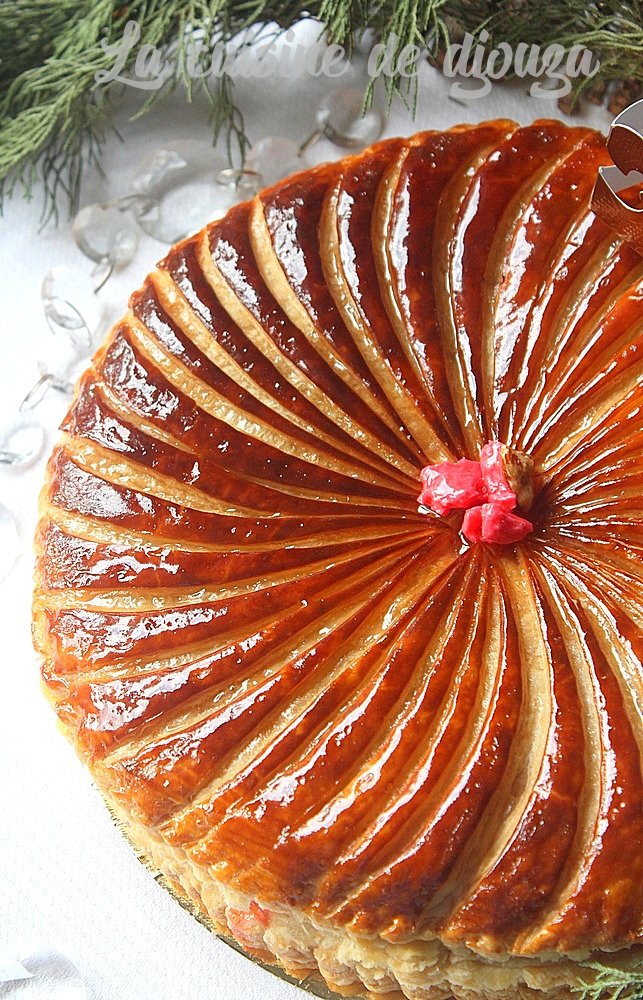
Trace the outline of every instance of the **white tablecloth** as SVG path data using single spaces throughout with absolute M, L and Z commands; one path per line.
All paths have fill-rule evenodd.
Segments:
M 59 949 L 78 965 L 91 1000 L 294 1000 L 301 992 L 257 968 L 208 933 L 155 883 L 117 832 L 89 778 L 56 727 L 54 716 L 39 691 L 37 662 L 30 643 L 31 542 L 45 457 L 33 468 L 19 473 L 0 468 L 0 499 L 17 517 L 23 550 L 16 567 L 0 589 L 3 653 L 0 659 L 0 952 L 18 960 L 41 948 Z M 14 196 L 0 220 L 0 299 L 3 317 L 0 344 L 0 418 L 6 421 L 34 379 L 37 354 L 49 335 L 43 320 L 39 289 L 46 270 L 59 263 L 91 269 L 72 240 L 67 220 L 39 232 L 41 193 L 37 188 L 31 203 Z M 116 120 L 121 138 L 109 131 L 102 158 L 104 177 L 94 168 L 85 175 L 82 203 L 126 193 L 137 162 L 146 154 L 175 138 L 198 138 L 208 134 L 208 110 L 204 100 L 191 105 L 177 92 L 139 121 L 128 120 L 139 96 L 129 89 L 118 102 Z M 384 135 L 409 134 L 421 128 L 439 128 L 496 117 L 511 117 L 524 124 L 542 117 L 561 117 L 554 101 L 527 96 L 527 83 L 495 85 L 489 97 L 457 103 L 448 96 L 449 81 L 426 64 L 422 67 L 416 119 L 398 101 L 393 108 Z M 310 131 L 316 105 L 324 91 L 365 79 L 363 64 L 338 81 L 303 78 L 298 80 L 240 81 L 235 91 L 252 141 L 273 133 L 301 141 Z M 165 248 L 144 236 L 134 261 L 110 280 L 100 294 L 110 323 L 124 310 L 128 293 L 136 287 Z M 36 411 L 48 428 L 48 448 L 66 406 L 63 398 L 53 395 Z M 604 108 L 592 108 L 574 121 L 607 130 L 611 118 Z M 342 155 L 324 139 L 310 151 L 311 163 Z M 29 984 L 0 985 L 0 998 L 24 996 Z

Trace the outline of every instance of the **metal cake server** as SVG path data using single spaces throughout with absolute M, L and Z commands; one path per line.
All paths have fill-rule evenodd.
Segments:
M 607 141 L 607 147 L 615 166 L 600 167 L 592 198 L 592 209 L 599 216 L 639 253 L 643 256 L 643 188 L 641 194 L 641 208 L 627 203 L 619 194 L 639 181 L 643 183 L 643 126 L 643 100 L 639 100 L 626 109 L 613 121 Z M 640 176 L 629 176 L 634 172 Z

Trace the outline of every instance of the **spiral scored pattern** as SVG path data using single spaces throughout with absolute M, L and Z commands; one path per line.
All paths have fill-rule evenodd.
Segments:
M 525 128 L 499 121 L 380 143 L 363 154 L 309 171 L 271 189 L 176 247 L 149 277 L 82 380 L 50 463 L 39 529 L 35 631 L 46 687 L 62 722 L 108 796 L 191 861 L 259 901 L 299 908 L 317 919 L 396 942 L 430 934 L 483 951 L 521 955 L 627 946 L 641 937 L 641 865 L 643 444 L 642 421 L 643 261 L 587 208 L 598 166 L 608 160 L 599 134 L 548 120 Z M 426 464 L 474 457 L 489 438 L 531 455 L 538 475 L 533 534 L 517 546 L 466 545 L 453 521 L 417 511 L 418 471 Z

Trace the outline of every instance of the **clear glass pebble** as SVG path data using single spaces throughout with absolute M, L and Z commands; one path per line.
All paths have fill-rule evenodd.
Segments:
M 96 262 L 91 272 L 91 276 L 94 292 L 97 295 L 109 279 L 114 269 L 114 263 L 105 258 L 100 261 Z
M 246 167 L 239 169 L 228 167 L 219 171 L 216 176 L 217 184 L 228 189 L 228 193 L 233 203 L 251 198 L 261 189 L 263 182 L 261 175 L 257 172 Z
M 244 166 L 261 177 L 261 187 L 269 186 L 284 178 L 304 169 L 308 166 L 304 157 L 299 154 L 298 144 L 289 139 L 278 136 L 270 136 L 260 140 L 251 147 L 246 156 Z
M 45 434 L 43 426 L 26 413 L 19 413 L 10 424 L 0 434 L 0 464 L 16 468 L 24 468 L 36 460 L 42 452 L 45 438 Z
M 384 115 L 380 108 L 373 104 L 366 114 L 362 114 L 364 95 L 362 91 L 352 88 L 341 88 L 326 95 L 321 101 L 316 114 L 317 127 L 299 148 L 299 154 L 303 155 L 322 135 L 341 148 L 356 150 L 364 148 L 378 139 L 383 131 Z
M 65 378 L 60 375 L 53 375 L 42 362 L 38 362 L 38 378 L 26 393 L 21 402 L 19 408 L 20 413 L 31 411 L 37 408 L 51 390 L 54 390 L 68 396 L 72 395 L 74 387 L 73 376 Z M 85 367 L 85 359 L 77 359 L 76 366 Z M 82 373 L 78 371 L 78 376 Z
M 84 254 L 96 263 L 106 259 L 121 268 L 133 259 L 138 245 L 138 235 L 131 218 L 114 204 L 102 205 L 94 202 L 79 211 L 72 224 L 72 234 L 77 245 Z
M 20 554 L 20 541 L 16 524 L 14 519 L 10 512 L 4 505 L 0 503 L 0 581 L 4 580 L 12 570 Z
M 26 393 L 19 406 L 19 413 L 32 411 L 37 408 L 46 396 L 51 386 L 51 381 L 53 377 L 45 371 L 40 373 L 39 377 Z
M 223 215 L 234 202 L 240 200 L 235 189 L 217 182 L 217 175 L 226 165 L 215 153 L 212 147 L 204 143 L 178 141 L 171 146 L 157 150 L 153 157 L 144 164 L 134 182 L 134 189 L 142 197 L 139 204 L 133 203 L 132 208 L 143 231 L 162 242 L 173 243 L 199 229 L 210 221 Z
M 61 953 L 50 949 L 42 949 L 24 958 L 0 965 L 0 983 L 10 984 L 8 993 L 2 991 L 0 985 L 0 996 L 9 996 L 18 1000 L 87 1000 L 87 991 L 81 973 L 71 960 Z
M 94 285 L 91 276 L 78 269 L 62 265 L 50 269 L 45 276 L 41 288 L 41 293 L 46 320 L 54 334 L 65 334 L 75 351 L 91 351 L 93 336 L 99 325 L 102 314 L 102 308 L 94 290 Z M 60 344 L 56 344 L 56 350 L 60 350 Z
M 204 162 L 215 159 L 212 147 L 193 141 L 178 141 L 173 144 L 159 149 L 143 161 L 133 183 L 134 192 L 140 197 L 142 202 L 153 197 L 155 192 L 160 192 L 172 188 L 200 170 Z M 137 212 L 137 203 L 131 206 Z
M 318 108 L 316 118 L 318 128 L 329 140 L 343 148 L 352 149 L 361 149 L 376 141 L 382 133 L 384 122 L 383 114 L 378 107 L 372 106 L 366 113 L 362 114 L 364 94 L 361 90 L 353 88 L 341 88 L 325 95 Z
M 143 213 L 139 217 L 139 223 L 144 232 L 163 243 L 172 244 L 198 230 L 212 220 L 221 217 L 234 202 L 226 188 L 222 188 L 213 180 L 193 180 L 168 192 Z

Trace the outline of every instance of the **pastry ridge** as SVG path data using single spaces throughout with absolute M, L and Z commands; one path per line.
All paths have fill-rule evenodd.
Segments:
M 174 247 L 136 293 L 80 381 L 47 470 L 38 526 L 34 632 L 46 692 L 65 730 L 131 837 L 211 920 L 252 951 L 273 956 L 289 968 L 316 969 L 336 988 L 427 998 L 609 996 L 615 982 L 634 998 L 643 987 L 641 842 L 642 694 L 643 260 L 590 212 L 589 201 L 598 166 L 608 161 L 603 137 L 591 130 L 546 120 L 524 127 L 503 120 L 380 142 L 362 153 L 288 178 Z M 467 544 L 458 514 L 441 518 L 417 503 L 420 469 L 431 464 L 477 458 L 490 439 L 528 455 L 534 464 L 533 532 L 516 545 Z

